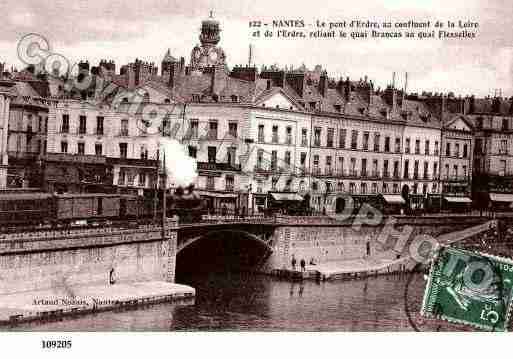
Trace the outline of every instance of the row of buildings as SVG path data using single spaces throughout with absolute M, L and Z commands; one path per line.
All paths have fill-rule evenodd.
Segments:
M 409 193 L 412 208 L 421 208 L 432 202 L 436 206 L 496 201 L 509 204 L 513 200 L 513 99 L 462 97 L 426 93 L 412 94 L 396 88 L 394 79 L 385 89 L 378 88 L 366 77 L 357 81 L 330 78 L 320 65 L 314 69 L 241 66 L 228 68 L 224 51 L 218 46 L 221 30 L 219 22 L 211 18 L 202 22 L 199 44 L 192 49 L 189 63 L 166 52 L 159 72 L 156 65 L 139 60 L 124 66 L 117 73 L 114 61 L 101 61 L 96 67 L 81 61 L 78 83 L 70 87 L 65 79 L 38 72 L 36 67 L 15 72 L 0 68 L 0 187 L 34 187 L 61 192 L 117 192 L 142 194 L 156 186 L 158 141 L 162 136 L 177 139 L 197 161 L 198 176 L 196 186 L 212 208 L 249 209 L 258 210 L 266 207 L 269 195 L 278 201 L 294 200 L 309 193 L 311 206 L 320 211 L 340 211 L 344 205 L 340 194 L 351 194 L 360 204 L 380 195 Z

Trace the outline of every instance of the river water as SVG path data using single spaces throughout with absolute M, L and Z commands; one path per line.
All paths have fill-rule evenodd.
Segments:
M 197 296 L 193 304 L 188 305 L 173 303 L 155 305 L 142 309 L 119 312 L 106 312 L 75 318 L 68 318 L 55 322 L 25 324 L 14 330 L 59 331 L 194 331 L 198 330 L 287 331 L 408 331 L 414 330 L 409 321 L 405 307 L 406 300 L 414 323 L 419 330 L 445 330 L 445 325 L 429 326 L 419 318 L 418 313 L 425 285 L 423 274 L 383 276 L 356 280 L 318 283 L 311 281 L 293 283 L 264 275 L 248 274 L 212 273 L 191 275 L 181 279 L 180 283 L 188 284 L 196 288 Z

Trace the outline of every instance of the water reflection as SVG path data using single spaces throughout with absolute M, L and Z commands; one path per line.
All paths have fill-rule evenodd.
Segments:
M 267 330 L 376 331 L 398 331 L 411 330 L 404 308 L 406 276 L 377 277 L 351 281 L 314 283 L 309 281 L 292 283 L 261 275 L 245 274 L 210 273 L 193 275 L 182 279 L 184 283 L 194 286 L 197 290 L 197 297 L 194 305 L 164 304 L 133 311 L 100 313 L 96 315 L 42 324 L 28 324 L 16 330 L 100 331 L 131 330 L 135 331 L 206 330 Z M 419 274 L 418 279 L 413 281 L 409 291 L 413 305 L 413 310 L 418 311 L 425 283 Z

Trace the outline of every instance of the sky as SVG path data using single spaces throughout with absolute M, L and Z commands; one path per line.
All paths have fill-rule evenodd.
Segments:
M 222 25 L 220 46 L 226 51 L 228 66 L 247 63 L 249 43 L 254 47 L 254 61 L 258 66 L 276 64 L 298 67 L 304 63 L 309 69 L 320 63 L 331 77 L 358 79 L 366 75 L 382 88 L 392 81 L 392 73 L 397 72 L 397 86 L 403 86 L 404 73 L 408 71 L 408 91 L 454 92 L 461 95 L 474 94 L 478 96 L 493 95 L 495 89 L 501 89 L 504 96 L 513 96 L 513 7 L 509 0 L 450 0 L 415 1 L 411 0 L 381 1 L 373 0 L 343 1 L 249 0 L 141 0 L 132 2 L 116 0 L 53 0 L 45 1 L 23 0 L 2 0 L 4 10 L 0 35 L 0 62 L 22 68 L 16 50 L 18 41 L 27 33 L 39 33 L 49 41 L 52 51 L 61 54 L 73 62 L 84 59 L 95 65 L 102 58 L 115 60 L 118 72 L 120 66 L 137 58 L 155 62 L 158 66 L 169 47 L 174 57 L 184 56 L 188 63 L 192 47 L 197 44 L 201 20 L 207 18 L 211 10 Z M 396 39 L 379 40 L 303 39 L 252 38 L 249 21 L 268 21 L 302 19 L 308 24 L 317 20 L 332 22 L 359 20 L 394 21 L 457 20 L 479 22 L 477 39 L 424 40 Z

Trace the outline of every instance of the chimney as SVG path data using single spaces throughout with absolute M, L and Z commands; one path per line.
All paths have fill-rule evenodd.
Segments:
M 320 76 L 319 81 L 318 89 L 322 96 L 325 97 L 326 97 L 328 88 L 328 81 L 327 72 L 325 71 L 323 71 Z
M 408 80 L 408 74 L 406 71 L 405 76 L 405 81 L 402 95 L 401 104 L 402 110 L 405 111 L 406 109 L 406 102 L 405 102 L 407 90 Z
M 344 86 L 344 98 L 347 104 L 348 101 L 349 103 L 350 98 L 351 88 L 351 83 L 349 77 L 346 77 L 346 80 Z

